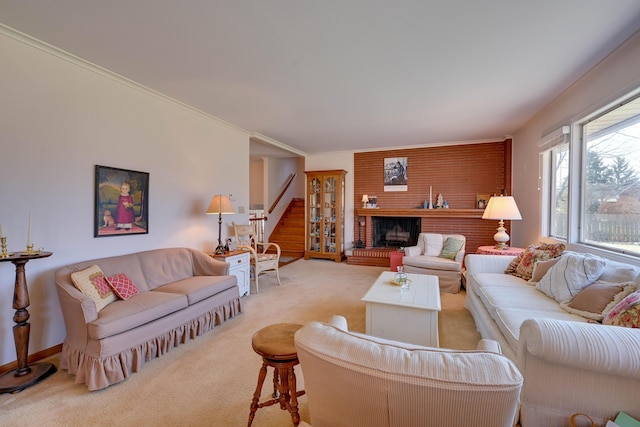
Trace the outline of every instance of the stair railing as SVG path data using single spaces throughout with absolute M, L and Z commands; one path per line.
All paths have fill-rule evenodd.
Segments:
M 269 219 L 265 216 L 262 215 L 258 216 L 252 216 L 249 218 L 250 224 L 254 225 L 254 229 L 256 234 L 256 241 L 260 242 L 264 242 L 264 234 L 265 222 Z
M 296 175 L 296 173 L 291 173 L 287 179 L 282 191 L 280 193 L 270 208 L 268 212 L 270 214 L 271 214 L 286 192 Z

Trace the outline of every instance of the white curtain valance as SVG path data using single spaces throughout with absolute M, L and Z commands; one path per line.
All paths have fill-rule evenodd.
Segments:
M 546 151 L 551 149 L 557 146 L 562 144 L 569 143 L 570 127 L 571 126 L 565 125 L 548 134 L 543 136 L 539 142 L 539 147 L 540 151 Z

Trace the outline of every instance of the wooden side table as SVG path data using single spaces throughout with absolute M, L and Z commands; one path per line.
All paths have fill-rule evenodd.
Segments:
M 508 247 L 505 249 L 497 249 L 493 246 L 481 246 L 477 248 L 476 254 L 487 255 L 497 255 L 516 256 L 524 251 L 524 248 L 512 247 Z
M 0 257 L 0 262 L 11 261 L 15 266 L 16 272 L 13 302 L 13 307 L 16 311 L 13 317 L 14 323 L 13 332 L 17 358 L 17 368 L 0 376 L 0 393 L 11 393 L 20 391 L 37 383 L 55 372 L 56 368 L 52 363 L 42 362 L 27 365 L 30 328 L 28 321 L 30 315 L 27 308 L 30 304 L 25 271 L 25 266 L 29 260 L 49 257 L 53 253 L 40 251 L 32 254 L 24 255 L 19 252 L 6 257 Z
M 240 296 L 244 296 L 250 294 L 250 252 L 248 251 L 234 250 L 236 251 L 230 251 L 223 254 L 210 253 L 210 256 L 218 260 L 230 263 L 229 274 L 236 276 L 239 288 Z

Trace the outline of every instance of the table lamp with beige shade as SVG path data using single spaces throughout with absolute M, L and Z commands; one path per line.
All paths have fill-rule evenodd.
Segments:
M 482 218 L 483 219 L 499 220 L 499 226 L 494 237 L 496 244 L 494 248 L 504 250 L 508 248 L 507 242 L 508 242 L 510 238 L 505 229 L 504 224 L 504 220 L 521 220 L 522 218 L 515 201 L 512 196 L 505 196 L 504 195 L 491 197 L 484 211 Z
M 218 214 L 219 235 L 218 236 L 218 245 L 215 251 L 216 254 L 224 254 L 227 250 L 222 243 L 221 235 L 222 215 L 225 214 L 234 214 L 235 211 L 228 196 L 220 195 L 214 195 L 206 212 L 208 214 Z

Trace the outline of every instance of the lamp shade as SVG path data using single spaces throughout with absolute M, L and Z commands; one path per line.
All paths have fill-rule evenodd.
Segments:
M 208 214 L 234 214 L 235 212 L 230 200 L 227 196 L 221 195 L 215 195 L 212 199 L 208 208 L 206 212 Z
M 362 197 L 361 201 L 364 203 L 367 203 L 369 201 L 368 196 L 369 195 L 364 194 Z
M 481 219 L 504 220 L 521 220 L 522 218 L 513 196 L 495 196 L 491 197 Z

